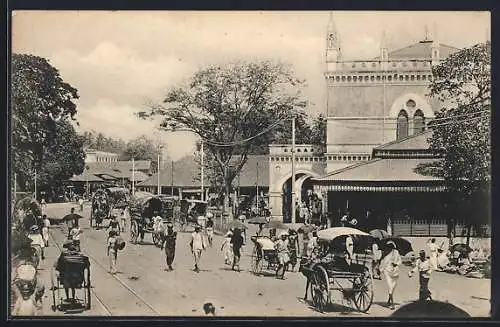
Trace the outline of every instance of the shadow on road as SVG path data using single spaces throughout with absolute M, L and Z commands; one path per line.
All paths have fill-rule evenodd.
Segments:
M 307 304 L 308 308 L 311 310 L 316 312 L 325 314 L 326 313 L 335 313 L 346 314 L 359 313 L 358 311 L 351 307 L 343 305 L 336 303 L 332 303 L 328 304 L 324 311 L 319 310 L 315 307 L 313 306 L 312 301 L 313 300 L 305 300 L 300 297 L 296 297 L 299 302 Z

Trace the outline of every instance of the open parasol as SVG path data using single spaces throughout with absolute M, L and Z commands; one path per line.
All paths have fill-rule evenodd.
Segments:
M 466 318 L 471 317 L 467 312 L 450 303 L 432 300 L 422 300 L 420 301 L 416 301 L 403 306 L 402 306 L 391 315 L 391 317 L 404 318 L 420 318 L 418 317 L 427 318 Z
M 369 234 L 373 237 L 380 240 L 386 238 L 390 237 L 390 235 L 384 230 L 380 229 L 370 230 Z
M 268 219 L 265 217 L 253 217 L 255 218 L 248 219 L 246 222 L 249 224 L 257 224 L 255 225 L 262 224 L 266 224 L 268 223 Z
M 408 240 L 398 237 L 389 237 L 381 240 L 379 240 L 378 244 L 382 249 L 387 251 L 390 247 L 386 244 L 390 241 L 394 242 L 398 251 L 400 255 L 404 256 L 413 251 L 412 245 L 411 244 Z
M 457 243 L 451 246 L 450 250 L 451 253 L 457 252 L 462 253 L 469 253 L 473 251 L 471 247 L 463 243 Z
M 246 225 L 239 220 L 238 219 L 234 219 L 228 224 L 227 228 L 230 229 L 237 229 L 244 230 L 248 227 Z
M 268 229 L 273 229 L 288 230 L 288 228 L 285 224 L 280 221 L 276 220 L 272 220 L 271 222 L 270 220 L 266 227 L 270 228 Z
M 64 217 L 60 220 L 64 222 L 78 220 L 84 217 L 82 216 L 74 213 L 70 213 L 70 214 L 64 216 Z
M 323 240 L 330 241 L 340 236 L 349 235 L 357 235 L 370 236 L 370 234 L 369 234 L 357 229 L 348 227 L 332 227 L 334 228 L 330 228 L 318 231 L 318 238 Z

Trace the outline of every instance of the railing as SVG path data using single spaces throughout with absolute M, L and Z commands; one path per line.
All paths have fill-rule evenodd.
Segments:
M 392 222 L 392 234 L 396 236 L 413 236 L 444 237 L 448 236 L 448 224 L 442 220 L 427 221 L 421 220 L 396 220 Z M 471 230 L 471 237 L 480 236 L 491 237 L 491 228 L 487 225 L 481 225 L 477 230 L 473 227 Z M 455 225 L 452 230 L 455 236 L 459 237 L 467 235 L 467 229 L 465 225 L 460 223 Z

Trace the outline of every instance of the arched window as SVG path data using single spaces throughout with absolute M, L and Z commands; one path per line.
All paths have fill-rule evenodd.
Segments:
M 425 129 L 425 118 L 423 112 L 419 109 L 417 110 L 416 110 L 413 118 L 414 122 L 414 129 L 413 133 L 416 134 L 424 131 Z
M 397 122 L 397 140 L 404 138 L 408 136 L 408 115 L 406 111 L 405 110 L 401 110 L 398 115 Z

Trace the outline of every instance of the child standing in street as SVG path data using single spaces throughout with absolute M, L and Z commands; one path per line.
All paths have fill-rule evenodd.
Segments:
M 409 273 L 410 279 L 415 272 L 419 272 L 419 282 L 420 286 L 419 291 L 419 300 L 424 300 L 428 299 L 432 300 L 431 293 L 428 287 L 430 277 L 432 270 L 431 263 L 428 257 L 426 257 L 426 253 L 424 249 L 419 252 L 419 257 L 416 262 L 414 267 Z
M 116 271 L 117 253 L 118 252 L 117 245 L 117 238 L 116 240 L 117 235 L 116 231 L 112 230 L 110 231 L 109 232 L 109 236 L 107 242 L 107 254 L 109 258 L 110 270 L 109 272 L 112 274 L 116 274 L 117 270 Z
M 231 241 L 233 233 L 230 230 L 226 235 L 221 247 L 221 251 L 223 252 L 224 256 L 224 261 L 226 265 L 232 265 L 232 262 L 233 254 Z

